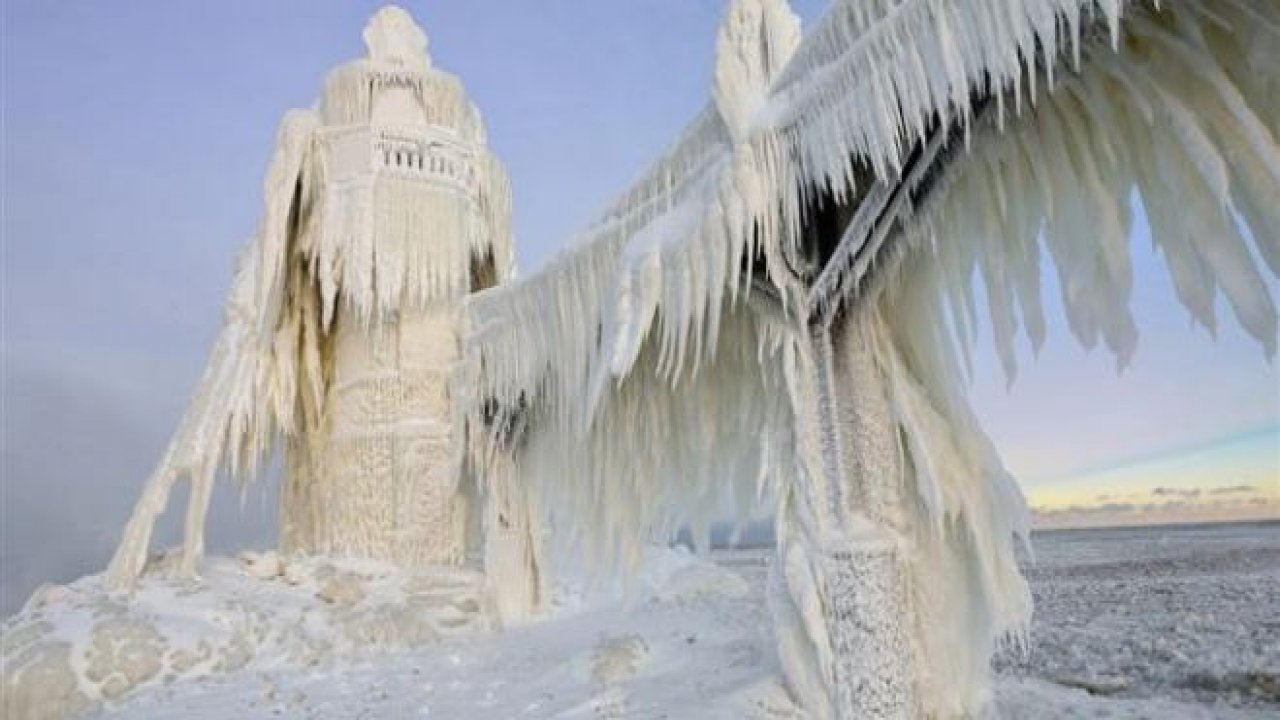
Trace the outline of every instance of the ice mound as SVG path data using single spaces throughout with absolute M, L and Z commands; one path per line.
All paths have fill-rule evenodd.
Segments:
M 100 575 L 88 576 L 68 585 L 39 588 L 21 612 L 5 622 L 0 632 L 0 689 L 5 717 L 11 720 L 58 718 L 113 702 L 144 688 L 250 668 L 303 668 L 334 659 L 357 659 L 372 652 L 420 647 L 454 635 L 490 629 L 494 622 L 481 573 L 463 568 L 400 569 L 367 561 L 309 558 L 285 559 L 273 552 L 245 552 L 235 559 L 211 558 L 202 567 L 199 581 L 168 580 L 167 555 L 156 559 L 131 597 L 108 593 Z
M 683 548 L 651 548 L 647 551 L 641 579 L 645 599 L 649 601 L 684 603 L 721 598 L 740 598 L 749 592 L 750 588 L 741 576 L 703 557 L 698 556 Z

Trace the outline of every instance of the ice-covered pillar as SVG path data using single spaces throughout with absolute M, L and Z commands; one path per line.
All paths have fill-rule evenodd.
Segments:
M 837 720 L 915 718 L 920 716 L 914 594 L 910 591 L 903 500 L 903 471 L 899 441 L 882 372 L 875 360 L 876 340 L 870 323 L 853 316 L 839 318 L 831 325 L 811 328 L 792 374 L 798 460 L 795 481 L 779 518 L 779 560 L 789 597 L 774 603 L 782 663 L 791 686 L 812 716 Z M 801 633 L 794 626 L 808 615 L 808 624 Z
M 804 332 L 809 341 L 793 355 L 788 378 L 795 411 L 796 471 L 795 484 L 783 492 L 778 515 L 779 554 L 770 600 L 777 628 L 780 659 L 789 683 L 810 714 L 819 718 L 918 718 L 912 610 L 900 530 L 902 472 L 896 435 L 883 380 L 875 362 L 871 338 L 857 317 Z M 715 104 L 736 143 L 751 143 L 763 129 L 758 126 L 774 75 L 790 60 L 800 39 L 799 24 L 783 0 L 735 0 L 720 26 L 714 89 Z
M 830 398 L 831 414 L 820 419 L 824 438 L 836 448 L 838 476 L 828 479 L 837 490 L 841 531 L 834 546 L 827 546 L 824 556 L 829 602 L 827 613 L 833 646 L 835 670 L 835 707 L 838 718 L 915 718 L 921 714 L 916 685 L 915 613 L 909 588 L 904 527 L 904 472 L 898 426 L 891 412 L 885 381 L 874 357 L 876 338 L 868 323 L 854 315 L 841 318 L 816 339 L 826 360 L 820 363 L 826 375 L 822 394 Z
M 514 457 L 504 449 L 499 449 L 487 466 L 484 481 L 484 570 L 499 617 L 505 623 L 527 619 L 544 606 L 547 594 L 540 507 L 534 490 L 516 469 Z

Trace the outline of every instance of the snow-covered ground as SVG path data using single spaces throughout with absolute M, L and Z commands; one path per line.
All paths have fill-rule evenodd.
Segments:
M 122 704 L 98 709 L 96 716 L 138 718 L 636 718 L 801 718 L 779 683 L 763 590 L 769 553 L 758 551 L 717 552 L 714 565 L 680 553 L 656 551 L 625 602 L 606 592 L 588 601 L 578 587 L 561 586 L 551 617 L 498 633 L 480 630 L 445 635 L 437 645 L 344 655 L 342 660 L 299 665 L 281 661 L 247 663 L 241 670 L 167 682 L 162 678 Z M 997 703 L 1000 716 L 1012 718 L 1280 718 L 1280 524 L 1045 533 L 1036 535 L 1037 565 L 1028 569 L 1038 604 L 1029 656 L 1000 658 Z

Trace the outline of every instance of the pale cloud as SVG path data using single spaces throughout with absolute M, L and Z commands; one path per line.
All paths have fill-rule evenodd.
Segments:
M 1201 489 L 1197 488 L 1190 489 L 1182 488 L 1174 488 L 1158 487 L 1151 491 L 1152 496 L 1161 497 L 1174 497 L 1191 499 L 1199 497 L 1202 493 Z
M 1280 517 L 1280 499 L 1261 496 L 1232 495 L 1213 499 L 1197 498 L 1181 498 L 1149 503 L 1114 502 L 1091 505 L 1076 504 L 1062 508 L 1037 507 L 1033 509 L 1036 529 L 1077 528 L 1161 524 L 1192 522 L 1217 522 L 1267 520 Z
M 1210 490 L 1210 494 L 1215 496 L 1224 495 L 1252 493 L 1258 490 L 1257 486 L 1253 485 L 1237 485 L 1233 486 L 1216 488 Z

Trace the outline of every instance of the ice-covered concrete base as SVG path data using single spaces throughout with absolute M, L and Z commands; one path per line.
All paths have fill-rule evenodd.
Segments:
M 481 573 L 452 567 L 403 570 L 375 562 L 316 558 L 282 558 L 274 552 L 245 552 L 235 559 L 212 558 L 203 564 L 199 580 L 169 580 L 174 553 L 158 557 L 131 597 L 108 592 L 101 576 L 90 576 L 65 586 L 45 586 L 36 592 L 21 613 L 6 621 L 0 634 L 0 690 L 4 717 L 13 720 L 62 717 L 116 701 L 144 688 L 253 668 L 302 668 L 340 659 L 358 659 L 373 652 L 420 647 L 451 636 L 490 629 L 494 618 Z
M 829 622 L 835 658 L 835 682 L 836 718 L 911 719 L 921 715 L 914 685 L 913 647 L 909 623 L 911 603 L 902 559 L 896 543 L 890 537 L 866 537 L 845 543 L 824 553 L 823 566 L 830 605 Z

